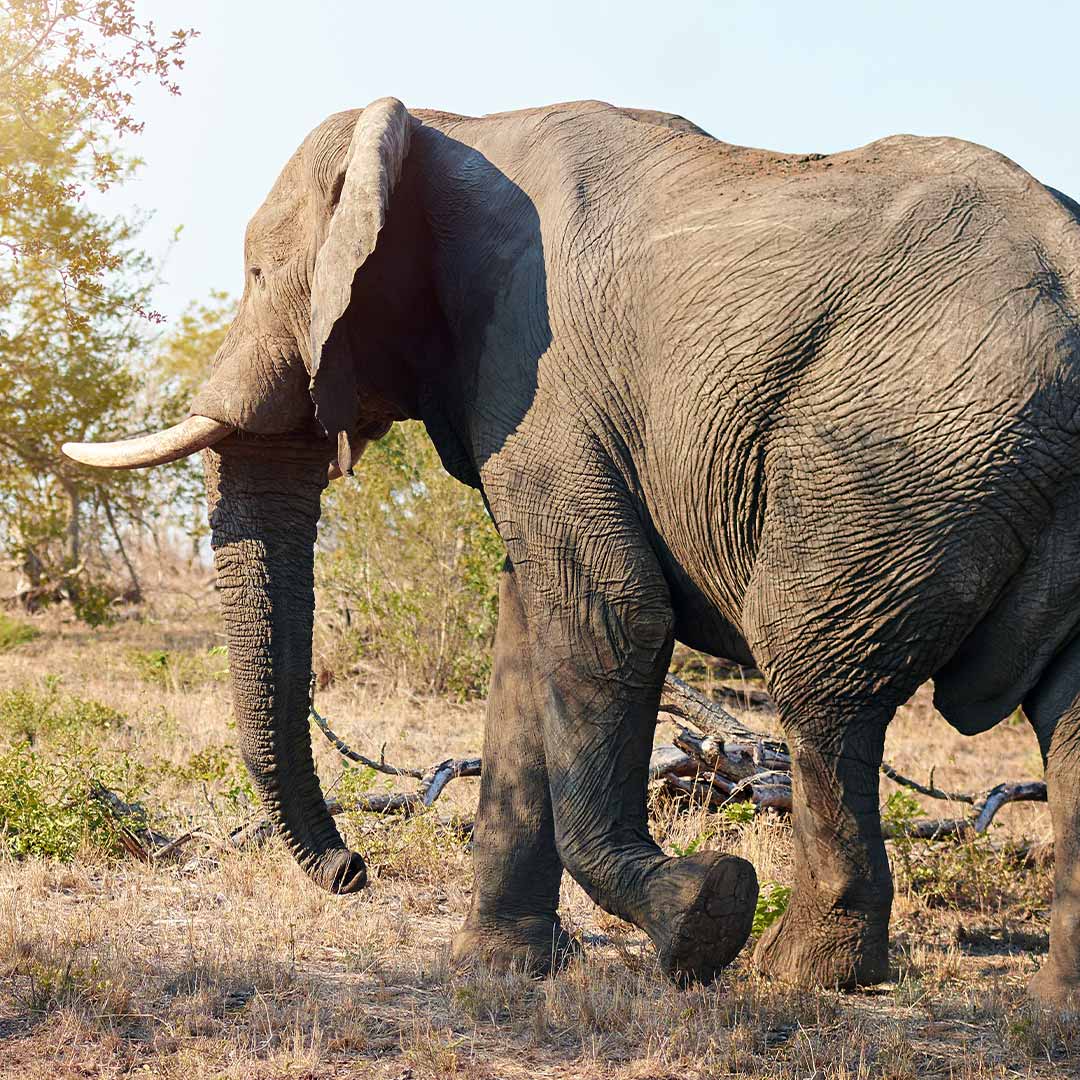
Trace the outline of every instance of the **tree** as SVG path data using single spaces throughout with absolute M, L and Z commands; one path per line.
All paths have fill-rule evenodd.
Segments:
M 106 536 L 127 565 L 132 592 L 139 593 L 138 582 L 121 539 L 122 523 L 141 519 L 150 502 L 151 489 L 145 474 L 86 470 L 63 458 L 58 448 L 65 439 L 105 438 L 129 430 L 141 409 L 146 426 L 154 422 L 153 409 L 138 404 L 145 379 L 132 363 L 137 351 L 146 345 L 147 324 L 134 313 L 145 306 L 154 270 L 149 259 L 132 245 L 136 229 L 130 222 L 103 219 L 79 204 L 56 203 L 46 207 L 22 208 L 6 217 L 6 231 L 22 245 L 22 254 L 8 265 L 3 277 L 8 302 L 0 311 L 0 503 L 5 547 L 23 569 L 28 598 L 61 586 L 89 614 L 98 594 L 84 585 L 93 578 L 87 572 L 86 525 L 97 524 L 90 534 L 99 541 Z M 102 270 L 93 289 L 80 289 L 74 319 L 63 301 L 64 284 L 57 276 L 49 252 L 77 248 L 85 237 L 102 237 L 122 261 L 123 270 Z
M 77 239 L 70 230 L 11 229 L 12 222 L 24 223 L 36 213 L 53 219 L 62 210 L 74 212 L 89 187 L 104 191 L 127 173 L 128 163 L 114 142 L 143 128 L 133 115 L 133 88 L 146 78 L 155 79 L 172 94 L 179 91 L 173 77 L 183 63 L 183 51 L 195 32 L 189 29 L 173 30 L 166 41 L 160 40 L 153 23 L 136 20 L 133 0 L 0 0 L 0 253 L 7 257 L 0 265 L 0 309 L 12 302 L 13 290 L 7 271 L 11 264 L 29 256 L 56 276 L 66 315 L 78 322 L 82 297 L 104 288 L 103 275 L 120 270 L 126 242 L 106 222 L 84 217 Z
M 121 139 L 142 129 L 134 114 L 132 89 L 145 79 L 154 79 L 171 92 L 191 30 L 176 30 L 163 42 L 152 23 L 136 19 L 133 0 L 0 0 L 0 515 L 0 542 L 24 570 L 24 594 L 30 600 L 64 592 L 87 618 L 97 617 L 107 597 L 94 576 L 117 554 L 130 577 L 128 594 L 139 595 L 139 581 L 122 539 L 125 527 L 159 510 L 165 491 L 142 474 L 102 473 L 81 469 L 59 455 L 63 440 L 108 437 L 156 422 L 160 407 L 146 392 L 148 376 L 137 355 L 148 347 L 149 327 L 161 318 L 148 311 L 152 266 L 134 244 L 138 223 L 99 216 L 88 209 L 83 196 L 91 189 L 104 190 L 130 173 L 133 163 L 118 149 Z
M 212 290 L 206 301 L 194 301 L 189 304 L 163 342 L 154 359 L 154 376 L 158 381 L 156 390 L 168 421 L 175 422 L 186 416 L 194 393 L 207 377 L 211 360 L 224 340 L 237 310 L 237 301 L 225 291 Z

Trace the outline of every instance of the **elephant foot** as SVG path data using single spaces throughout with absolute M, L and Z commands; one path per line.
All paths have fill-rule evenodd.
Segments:
M 1080 1012 L 1080 980 L 1064 977 L 1052 959 L 1048 959 L 1040 970 L 1032 977 L 1027 986 L 1027 995 L 1038 1005 L 1048 1009 L 1073 1013 Z
M 646 916 L 640 924 L 656 946 L 661 970 L 680 984 L 712 981 L 737 955 L 751 933 L 758 892 L 757 874 L 750 863 L 740 858 L 715 852 L 702 852 L 666 860 L 654 872 L 649 882 Z
M 888 916 L 832 910 L 809 912 L 793 898 L 792 904 L 780 919 L 762 935 L 753 955 L 753 966 L 763 974 L 784 983 L 803 988 L 821 987 L 844 990 L 886 982 L 890 977 L 888 954 Z
M 493 922 L 476 925 L 465 924 L 455 935 L 452 942 L 452 962 L 457 968 L 468 969 L 479 963 L 500 971 L 518 970 L 539 978 L 560 971 L 573 959 L 583 954 L 578 941 L 567 933 L 558 919 L 537 917 L 510 922 Z

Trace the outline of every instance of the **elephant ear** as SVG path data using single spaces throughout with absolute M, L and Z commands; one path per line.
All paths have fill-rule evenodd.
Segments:
M 342 172 L 333 187 L 339 191 L 325 239 L 317 254 L 312 285 L 310 334 L 311 388 L 317 419 L 329 436 L 337 441 L 339 469 L 351 473 L 353 455 L 349 442 L 359 420 L 357 371 L 342 323 L 351 301 L 353 282 L 363 264 L 373 252 L 387 216 L 390 199 L 409 149 L 411 118 L 404 105 L 395 98 L 380 98 L 363 110 L 355 126 Z

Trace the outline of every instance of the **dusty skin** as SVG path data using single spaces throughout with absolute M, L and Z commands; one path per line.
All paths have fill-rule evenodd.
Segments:
M 791 986 L 868 986 L 888 981 L 892 882 L 879 820 L 877 775 L 892 714 L 933 676 L 936 708 L 957 730 L 973 735 L 1024 710 L 1041 743 L 1058 852 L 1050 955 L 1028 987 L 1037 1002 L 1076 1006 L 1080 987 L 1080 636 L 1080 426 L 1080 206 L 993 150 L 960 140 L 897 135 L 836 155 L 778 153 L 718 142 L 682 118 L 584 101 L 475 118 L 417 109 L 389 96 L 317 124 L 284 167 L 245 232 L 246 283 L 235 320 L 190 408 L 208 423 L 202 436 L 174 429 L 140 444 L 66 448 L 76 460 L 136 468 L 201 445 L 240 746 L 272 821 L 308 877 L 332 893 L 357 893 L 369 879 L 363 855 L 343 842 L 315 778 L 306 722 L 313 607 L 312 560 L 327 469 L 348 472 L 361 448 L 401 419 L 422 419 L 449 473 L 482 491 L 507 551 L 474 842 L 476 889 L 453 955 L 460 962 L 527 963 L 542 974 L 566 932 L 557 908 L 563 866 L 603 910 L 644 930 L 672 979 L 710 981 L 744 944 L 753 920 L 757 876 L 748 861 L 699 848 L 669 858 L 650 838 L 645 786 L 657 704 L 674 642 L 755 665 L 764 673 L 793 751 L 795 889 L 785 914 L 755 946 L 757 969 Z
M 898 880 L 890 955 L 894 978 L 871 992 L 793 991 L 762 980 L 749 970 L 748 948 L 714 985 L 681 991 L 662 975 L 645 934 L 603 913 L 565 876 L 560 904 L 565 924 L 584 939 L 585 958 L 554 979 L 451 971 L 448 942 L 470 906 L 471 859 L 461 842 L 429 820 L 345 822 L 346 835 L 369 854 L 370 885 L 356 896 L 334 896 L 312 885 L 279 842 L 257 852 L 220 857 L 212 844 L 193 846 L 182 864 L 156 868 L 89 855 L 65 866 L 36 860 L 0 863 L 0 1076 L 52 1080 L 71 1077 L 282 1078 L 624 1078 L 951 1078 L 1062 1077 L 1080 1064 L 1077 1027 L 1031 1009 L 1023 987 L 1046 953 L 1051 883 L 1047 869 L 1022 871 L 968 848 L 949 848 L 925 865 L 933 895 L 912 891 L 894 844 L 888 848 Z M 221 639 L 212 594 L 195 592 L 157 620 L 92 631 L 49 615 L 37 640 L 0 655 L 0 693 L 62 673 L 64 690 L 113 705 L 128 716 L 127 724 L 96 734 L 106 755 L 125 751 L 151 769 L 149 802 L 177 829 L 187 815 L 217 836 L 244 816 L 223 794 L 229 782 L 178 780 L 161 763 L 187 768 L 202 750 L 233 747 L 228 684 L 199 669 L 200 659 Z M 887 756 L 899 769 L 944 786 L 976 788 L 1002 778 L 1040 775 L 1039 751 L 1028 724 L 1005 724 L 971 739 L 959 735 L 934 714 L 926 687 L 888 729 Z M 334 685 L 319 700 L 345 736 L 370 751 L 385 741 L 388 760 L 419 762 L 480 749 L 484 705 L 379 696 L 356 682 Z M 653 830 L 666 852 L 720 848 L 751 859 L 762 882 L 791 880 L 789 828 L 775 819 L 720 832 L 713 816 L 673 816 L 670 807 L 653 805 Z M 1006 807 L 992 836 L 1050 837 L 1047 808 L 1028 804 Z M 178 688 L 147 681 L 134 657 L 155 648 L 192 659 Z M 440 814 L 475 812 L 479 783 L 461 779 L 437 806 Z M 315 748 L 324 786 L 339 791 L 340 760 L 320 739 Z M 883 779 L 882 799 L 897 789 Z

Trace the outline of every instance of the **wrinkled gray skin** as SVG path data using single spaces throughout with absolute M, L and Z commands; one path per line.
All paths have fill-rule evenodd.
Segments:
M 571 951 L 555 911 L 564 867 L 603 908 L 645 929 L 675 977 L 710 979 L 746 941 L 757 889 L 749 864 L 709 852 L 668 859 L 648 835 L 645 779 L 660 690 L 674 641 L 762 668 L 794 751 L 796 884 L 789 910 L 757 946 L 758 967 L 791 983 L 849 986 L 885 980 L 892 887 L 878 817 L 878 769 L 887 722 L 921 682 L 934 678 L 937 708 L 963 732 L 979 732 L 1024 705 L 1045 756 L 1058 855 L 1050 957 L 1030 988 L 1039 999 L 1062 1003 L 1080 984 L 1080 415 L 1080 210 L 993 151 L 954 139 L 899 136 L 836 155 L 796 157 L 715 142 L 683 120 L 585 102 L 474 119 L 420 111 L 387 99 L 328 119 L 307 137 L 249 226 L 245 247 L 247 285 L 236 321 L 192 410 L 242 429 L 207 455 L 211 517 L 245 759 L 299 863 L 324 887 L 348 893 L 365 883 L 363 859 L 345 848 L 322 803 L 306 723 L 312 613 L 312 548 L 328 460 L 343 464 L 397 419 L 421 418 L 452 475 L 482 490 L 507 550 L 475 845 L 476 880 L 471 911 L 454 952 L 546 967 Z

